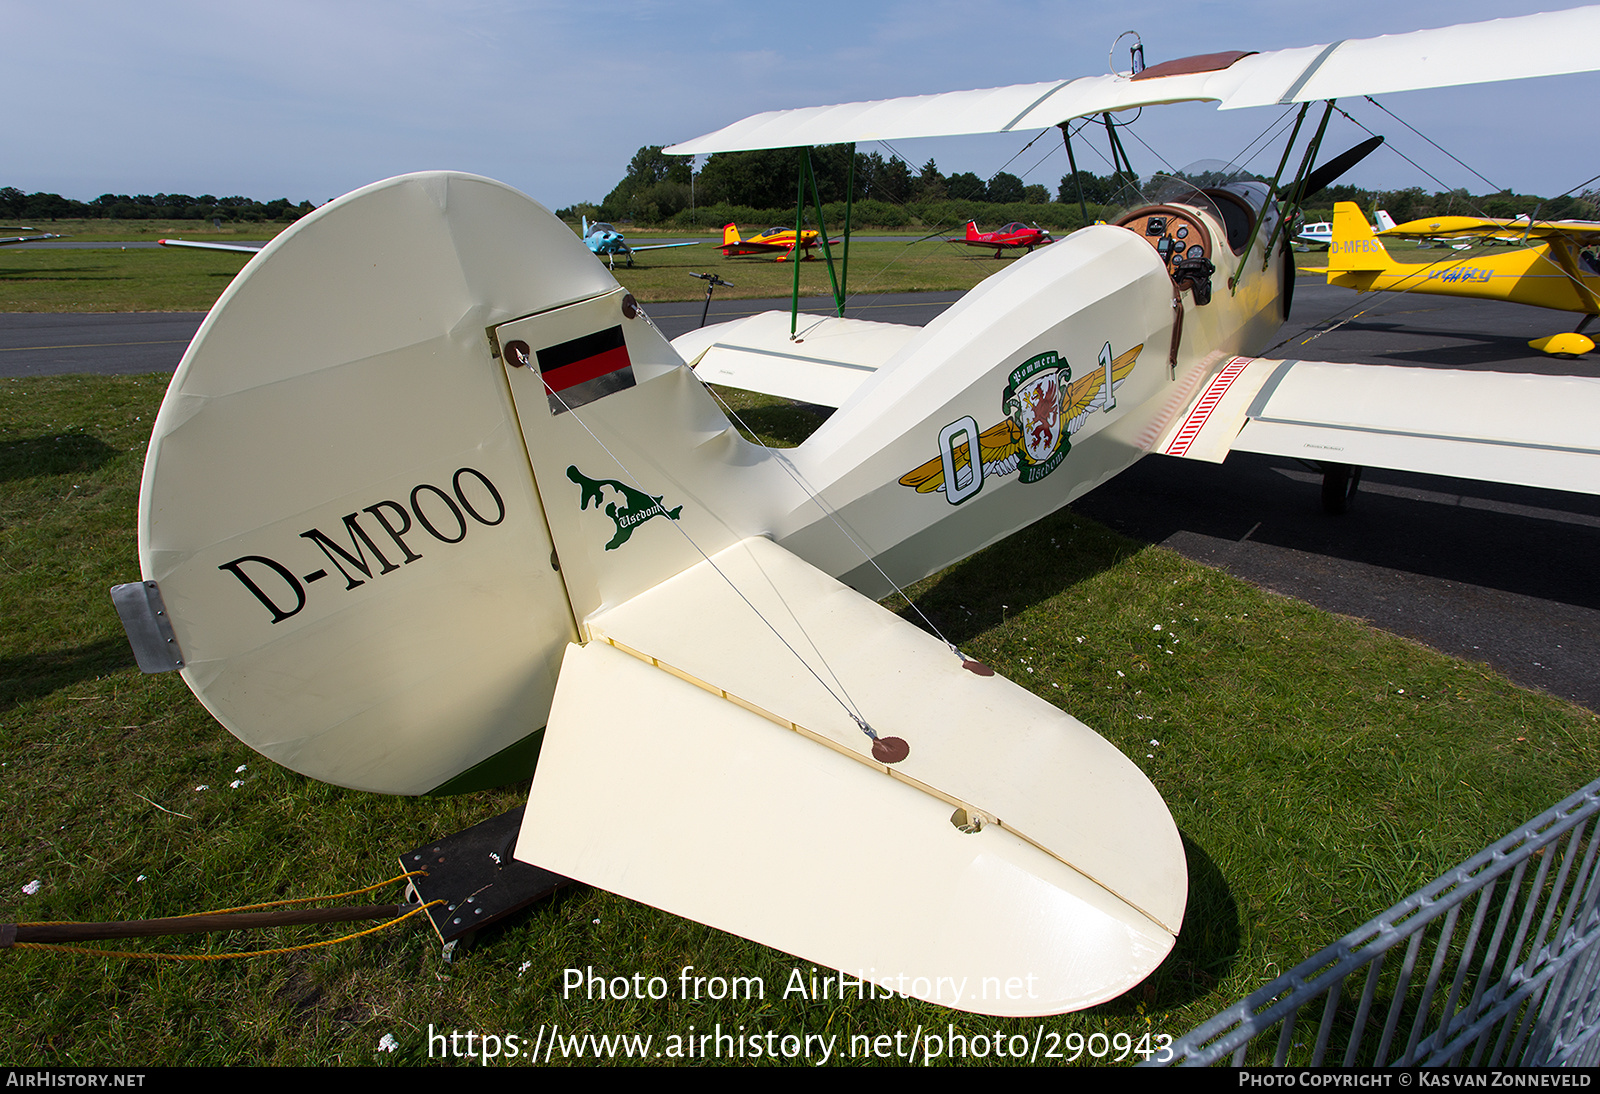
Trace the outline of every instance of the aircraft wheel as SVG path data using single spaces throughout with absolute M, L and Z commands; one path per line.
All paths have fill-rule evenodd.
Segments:
M 1331 515 L 1344 514 L 1357 491 L 1361 475 L 1361 468 L 1349 465 L 1328 463 L 1323 465 L 1322 504 L 1325 512 Z

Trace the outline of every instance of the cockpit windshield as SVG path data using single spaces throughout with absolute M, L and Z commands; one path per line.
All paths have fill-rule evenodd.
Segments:
M 1228 248 L 1238 255 L 1243 251 L 1256 218 L 1266 213 L 1259 242 L 1265 243 L 1277 221 L 1277 208 L 1269 199 L 1269 186 L 1249 174 L 1232 169 L 1215 159 L 1196 162 L 1176 174 L 1155 174 L 1143 183 L 1137 196 L 1113 222 L 1121 223 L 1142 205 L 1182 205 L 1202 210 L 1224 226 Z

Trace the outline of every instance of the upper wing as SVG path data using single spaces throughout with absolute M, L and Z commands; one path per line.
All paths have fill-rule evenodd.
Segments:
M 1600 444 L 1593 424 L 1600 419 L 1600 379 L 1350 364 L 1235 358 L 1214 375 L 1153 451 L 1219 462 L 1230 449 L 1596 494 L 1600 492 Z
M 1084 115 L 1177 101 L 1212 100 L 1229 109 L 1562 74 L 1600 69 L 1600 54 L 1593 50 L 1555 48 L 1555 43 L 1600 40 L 1600 6 L 1245 55 L 1220 54 L 1157 65 L 1132 78 L 1115 75 L 762 113 L 664 150 L 672 155 L 993 132 L 1033 131 Z
M 251 254 L 259 252 L 266 244 L 232 244 L 186 241 L 174 239 L 162 239 L 157 242 L 163 246 L 199 249 L 204 249 Z

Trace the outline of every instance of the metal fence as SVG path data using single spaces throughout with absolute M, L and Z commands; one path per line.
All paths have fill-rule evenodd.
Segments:
M 1600 779 L 1173 1043 L 1170 1063 L 1297 1066 L 1594 1065 L 1600 1062 L 1600 880 L 1596 867 L 1600 785 Z

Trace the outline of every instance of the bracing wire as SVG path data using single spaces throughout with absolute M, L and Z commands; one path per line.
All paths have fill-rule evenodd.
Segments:
M 1505 188 L 1493 182 L 1394 113 L 1371 96 L 1362 96 L 1372 105 L 1398 122 L 1409 130 L 1491 187 L 1491 192 L 1496 193 L 1502 192 Z
M 799 621 L 795 622 L 838 689 L 834 689 L 749 599 L 733 580 L 724 572 L 679 522 L 668 521 L 695 551 L 806 669 L 839 705 L 865 735 L 875 741 L 879 739 L 876 732 L 860 713 L 859 708 L 823 654 Z M 545 392 L 560 403 L 564 409 L 599 446 L 640 492 L 652 497 L 641 481 L 630 469 L 574 410 L 559 393 L 544 383 Z
M 956 656 L 966 662 L 968 658 L 917 605 L 914 599 L 879 566 L 877 560 L 840 520 L 835 509 L 827 503 L 821 493 L 806 482 L 783 452 L 768 445 L 709 384 L 705 387 L 733 420 L 763 448 L 774 456 L 779 464 L 802 491 L 820 509 L 872 567 L 916 613 L 927 625 L 931 633 L 941 640 Z

